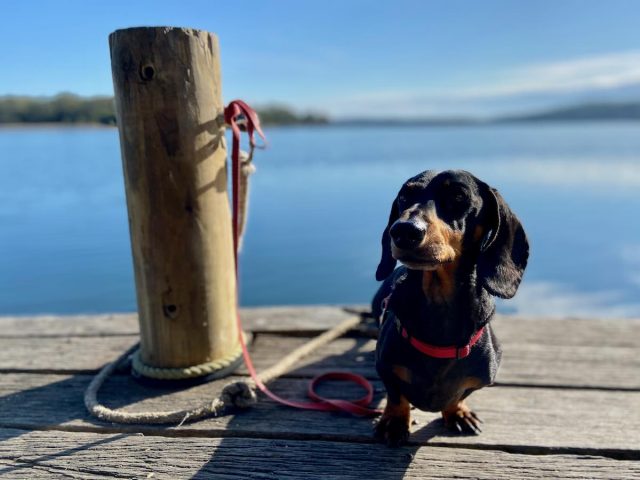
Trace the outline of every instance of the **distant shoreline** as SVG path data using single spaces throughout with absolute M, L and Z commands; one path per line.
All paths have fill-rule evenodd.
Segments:
M 349 126 L 365 127 L 370 126 L 399 127 L 410 126 L 430 126 L 434 127 L 457 126 L 478 126 L 525 123 L 565 123 L 631 121 L 640 121 L 640 100 L 614 103 L 586 103 L 518 114 L 508 114 L 482 118 L 470 116 L 455 115 L 447 117 L 413 117 L 409 118 L 381 116 L 377 118 L 366 117 L 332 118 L 322 113 L 302 112 L 283 105 L 265 105 L 256 109 L 264 126 L 320 126 L 344 127 Z M 116 121 L 113 97 L 84 97 L 66 93 L 49 97 L 0 96 L 0 128 L 32 127 L 41 128 L 49 128 L 53 126 L 64 126 L 84 128 L 91 127 L 115 127 Z
M 264 128 L 279 128 L 291 129 L 305 127 L 316 129 L 329 128 L 407 128 L 421 127 L 426 128 L 442 129 L 464 127 L 473 127 L 478 128 L 508 126 L 529 126 L 536 125 L 540 126 L 604 124 L 639 124 L 640 119 L 620 119 L 602 118 L 600 119 L 558 119 L 536 120 L 513 120 L 467 122 L 397 121 L 342 121 L 338 120 L 320 124 L 306 123 L 264 124 Z M 0 123 L 0 130 L 52 130 L 56 129 L 81 130 L 86 129 L 97 130 L 104 130 L 117 129 L 117 126 L 98 123 L 44 122 L 29 122 L 17 123 Z
M 84 122 L 77 123 L 67 122 L 14 122 L 10 123 L 0 123 L 0 129 L 32 129 L 67 128 L 72 129 L 76 128 L 95 129 L 114 129 L 118 127 L 115 125 L 109 125 L 100 123 Z

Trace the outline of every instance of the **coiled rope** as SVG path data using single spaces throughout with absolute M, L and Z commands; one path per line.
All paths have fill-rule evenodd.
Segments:
M 219 396 L 214 397 L 199 405 L 189 409 L 169 411 L 129 412 L 118 409 L 111 409 L 99 403 L 97 396 L 98 392 L 105 380 L 122 366 L 140 348 L 137 343 L 114 361 L 108 364 L 93 378 L 84 395 L 84 403 L 90 414 L 103 421 L 115 423 L 130 424 L 182 424 L 188 421 L 194 421 L 211 416 L 222 416 L 236 409 L 249 408 L 257 402 L 256 385 L 253 379 L 232 382 L 226 385 Z M 352 315 L 335 327 L 325 332 L 291 352 L 273 366 L 259 374 L 260 383 L 267 383 L 282 375 L 295 366 L 301 359 L 346 333 L 357 326 L 360 321 L 360 316 Z

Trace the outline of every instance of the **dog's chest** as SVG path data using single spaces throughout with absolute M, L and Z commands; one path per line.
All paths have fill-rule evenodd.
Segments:
M 491 350 L 487 344 L 478 344 L 467 358 L 459 359 L 438 359 L 427 356 L 413 348 L 400 334 L 393 318 L 388 318 L 382 325 L 376 349 L 376 364 L 379 375 L 387 386 L 392 385 L 416 407 L 426 411 L 440 411 L 459 400 L 473 390 L 492 383 L 492 364 L 495 360 Z

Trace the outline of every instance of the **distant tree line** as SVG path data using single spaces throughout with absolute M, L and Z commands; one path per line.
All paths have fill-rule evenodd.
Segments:
M 75 124 L 90 123 L 108 125 L 115 125 L 116 121 L 113 97 L 84 97 L 67 93 L 63 93 L 52 97 L 40 97 L 8 96 L 0 97 L 0 123 L 60 123 Z M 328 119 L 322 115 L 314 114 L 299 114 L 283 106 L 269 106 L 257 110 L 262 123 L 268 125 L 317 124 L 328 123 Z
M 64 93 L 48 98 L 13 96 L 0 97 L 0 123 L 95 123 L 107 125 L 115 125 L 115 117 L 113 99 L 109 97 L 94 97 L 86 98 L 71 94 Z
M 559 108 L 518 116 L 501 118 L 501 120 L 506 122 L 511 121 L 538 122 L 559 121 L 605 120 L 640 120 L 640 102 L 630 102 L 593 103 Z
M 325 116 L 319 114 L 309 113 L 301 114 L 295 113 L 287 107 L 281 106 L 269 106 L 257 109 L 261 122 L 266 125 L 282 125 L 305 124 L 325 124 L 329 123 L 329 119 Z
M 52 97 L 0 96 L 0 124 L 15 123 L 56 123 L 77 124 L 88 123 L 110 125 L 116 125 L 113 97 L 83 97 L 68 93 L 62 93 Z M 575 121 L 590 120 L 640 120 L 640 102 L 622 102 L 618 103 L 585 104 L 526 114 L 497 117 L 481 120 L 472 117 L 466 118 L 427 118 L 410 119 L 384 118 L 353 118 L 332 121 L 334 125 L 389 126 L 422 125 L 427 126 L 470 125 L 523 122 Z M 270 105 L 257 109 L 262 123 L 266 125 L 316 125 L 327 124 L 330 120 L 324 115 L 312 113 L 298 113 L 285 106 L 279 105 Z

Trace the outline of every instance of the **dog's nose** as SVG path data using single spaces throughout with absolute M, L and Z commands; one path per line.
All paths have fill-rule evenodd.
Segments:
M 402 222 L 395 222 L 392 226 L 389 232 L 394 243 L 398 248 L 405 249 L 411 249 L 416 247 L 421 244 L 426 232 L 426 226 L 423 222 L 404 221 Z

